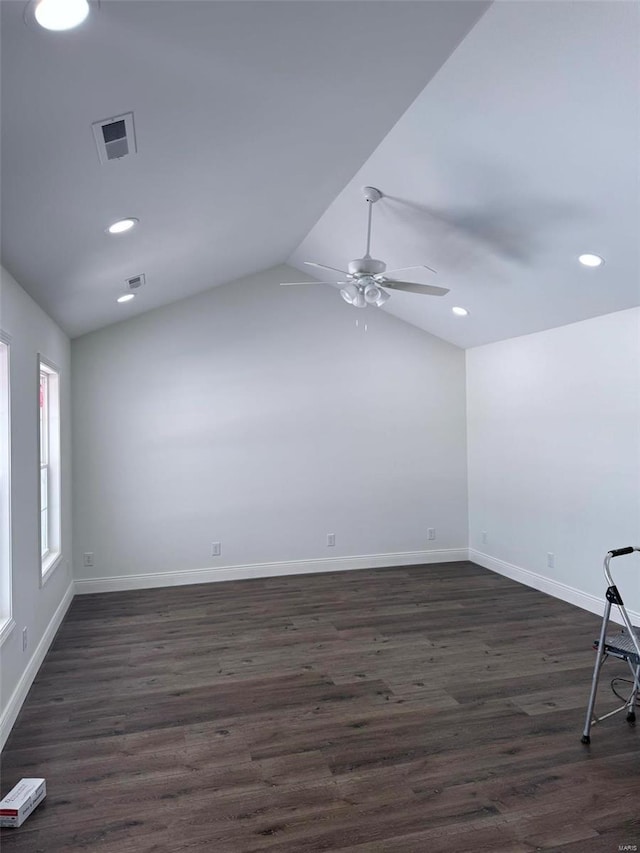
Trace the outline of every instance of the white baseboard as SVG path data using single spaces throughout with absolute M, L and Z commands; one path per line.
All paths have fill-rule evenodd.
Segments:
M 483 553 L 474 549 L 469 549 L 469 560 L 495 572 L 596 614 L 602 617 L 605 604 L 605 585 L 603 580 L 603 592 L 602 597 L 597 597 L 571 586 Z M 628 610 L 629 617 L 634 625 L 640 624 L 640 614 L 633 611 Z M 616 608 L 612 610 L 612 620 L 621 623 Z
M 74 597 L 74 582 L 71 581 L 47 628 L 32 655 L 0 718 L 0 749 L 3 748 L 31 686 L 41 665 Z
M 223 567 L 94 578 L 75 579 L 75 593 L 80 594 L 138 589 L 277 576 L 329 572 L 382 567 L 396 567 L 430 563 L 468 560 L 467 548 L 458 548 L 343 557 L 249 564 Z

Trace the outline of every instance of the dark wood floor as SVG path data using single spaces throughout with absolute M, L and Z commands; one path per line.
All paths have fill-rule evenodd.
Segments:
M 35 683 L 3 754 L 3 794 L 22 776 L 45 776 L 48 798 L 21 829 L 2 831 L 2 853 L 175 853 L 179 851 L 222 853 L 339 851 L 343 853 L 486 853 L 544 851 L 618 851 L 620 845 L 640 845 L 640 732 L 618 717 L 595 728 L 589 749 L 579 743 L 593 660 L 592 644 L 600 619 L 468 563 L 291 577 L 76 597 Z M 602 708 L 613 705 L 608 677 L 629 671 L 614 661 L 602 683 Z

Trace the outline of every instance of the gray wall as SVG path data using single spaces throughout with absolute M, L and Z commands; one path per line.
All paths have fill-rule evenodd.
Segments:
M 0 743 L 4 740 L 52 637 L 71 595 L 71 434 L 70 411 L 70 346 L 68 338 L 2 268 L 0 282 L 0 328 L 10 336 L 11 438 L 12 602 L 13 617 L 16 625 L 0 648 L 1 688 Z M 38 488 L 39 455 L 38 440 L 38 384 L 37 361 L 38 352 L 60 367 L 61 397 L 62 526 L 62 560 L 41 588 L 40 571 Z M 26 626 L 28 634 L 28 649 L 22 650 L 22 631 Z
M 79 338 L 73 342 L 75 562 L 77 579 L 103 579 L 160 573 L 152 582 L 166 582 L 169 573 L 259 563 L 288 563 L 280 571 L 299 570 L 299 561 L 348 556 L 466 548 L 467 526 L 464 352 L 377 310 L 348 307 L 331 287 L 283 288 L 278 283 L 301 275 L 282 266 Z M 211 541 L 222 541 L 222 556 L 211 557 Z M 94 553 L 94 568 L 83 568 L 83 552 Z M 436 528 L 436 541 L 427 541 L 427 527 Z M 336 534 L 336 546 L 328 549 L 325 537 Z M 91 589 L 110 589 L 113 585 L 97 583 Z
M 601 613 L 605 586 L 601 563 L 608 549 L 640 544 L 640 309 L 634 308 L 555 329 L 467 350 L 470 544 L 471 558 L 498 570 L 516 567 L 539 577 L 538 587 Z M 640 557 L 636 555 L 617 559 L 614 565 L 626 603 L 640 613 Z M 526 582 L 536 579 L 517 573 L 513 576 Z M 555 566 L 547 565 L 547 553 L 553 553 Z M 482 555 L 503 563 L 483 562 Z

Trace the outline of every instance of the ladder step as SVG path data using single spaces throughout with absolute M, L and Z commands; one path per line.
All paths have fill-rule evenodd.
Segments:
M 632 639 L 628 632 L 623 631 L 619 633 L 605 638 L 604 650 L 607 654 L 625 661 L 629 661 L 635 666 L 640 665 L 640 656 L 637 652 Z M 634 634 L 639 645 L 640 645 L 640 629 L 634 629 Z M 598 649 L 599 643 L 598 639 L 594 643 L 594 648 Z

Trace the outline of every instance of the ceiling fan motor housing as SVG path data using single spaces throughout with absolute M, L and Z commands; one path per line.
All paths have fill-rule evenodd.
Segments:
M 352 276 L 367 275 L 372 276 L 384 273 L 386 268 L 386 264 L 380 260 L 374 258 L 366 257 L 353 260 L 348 263 L 348 273 Z

